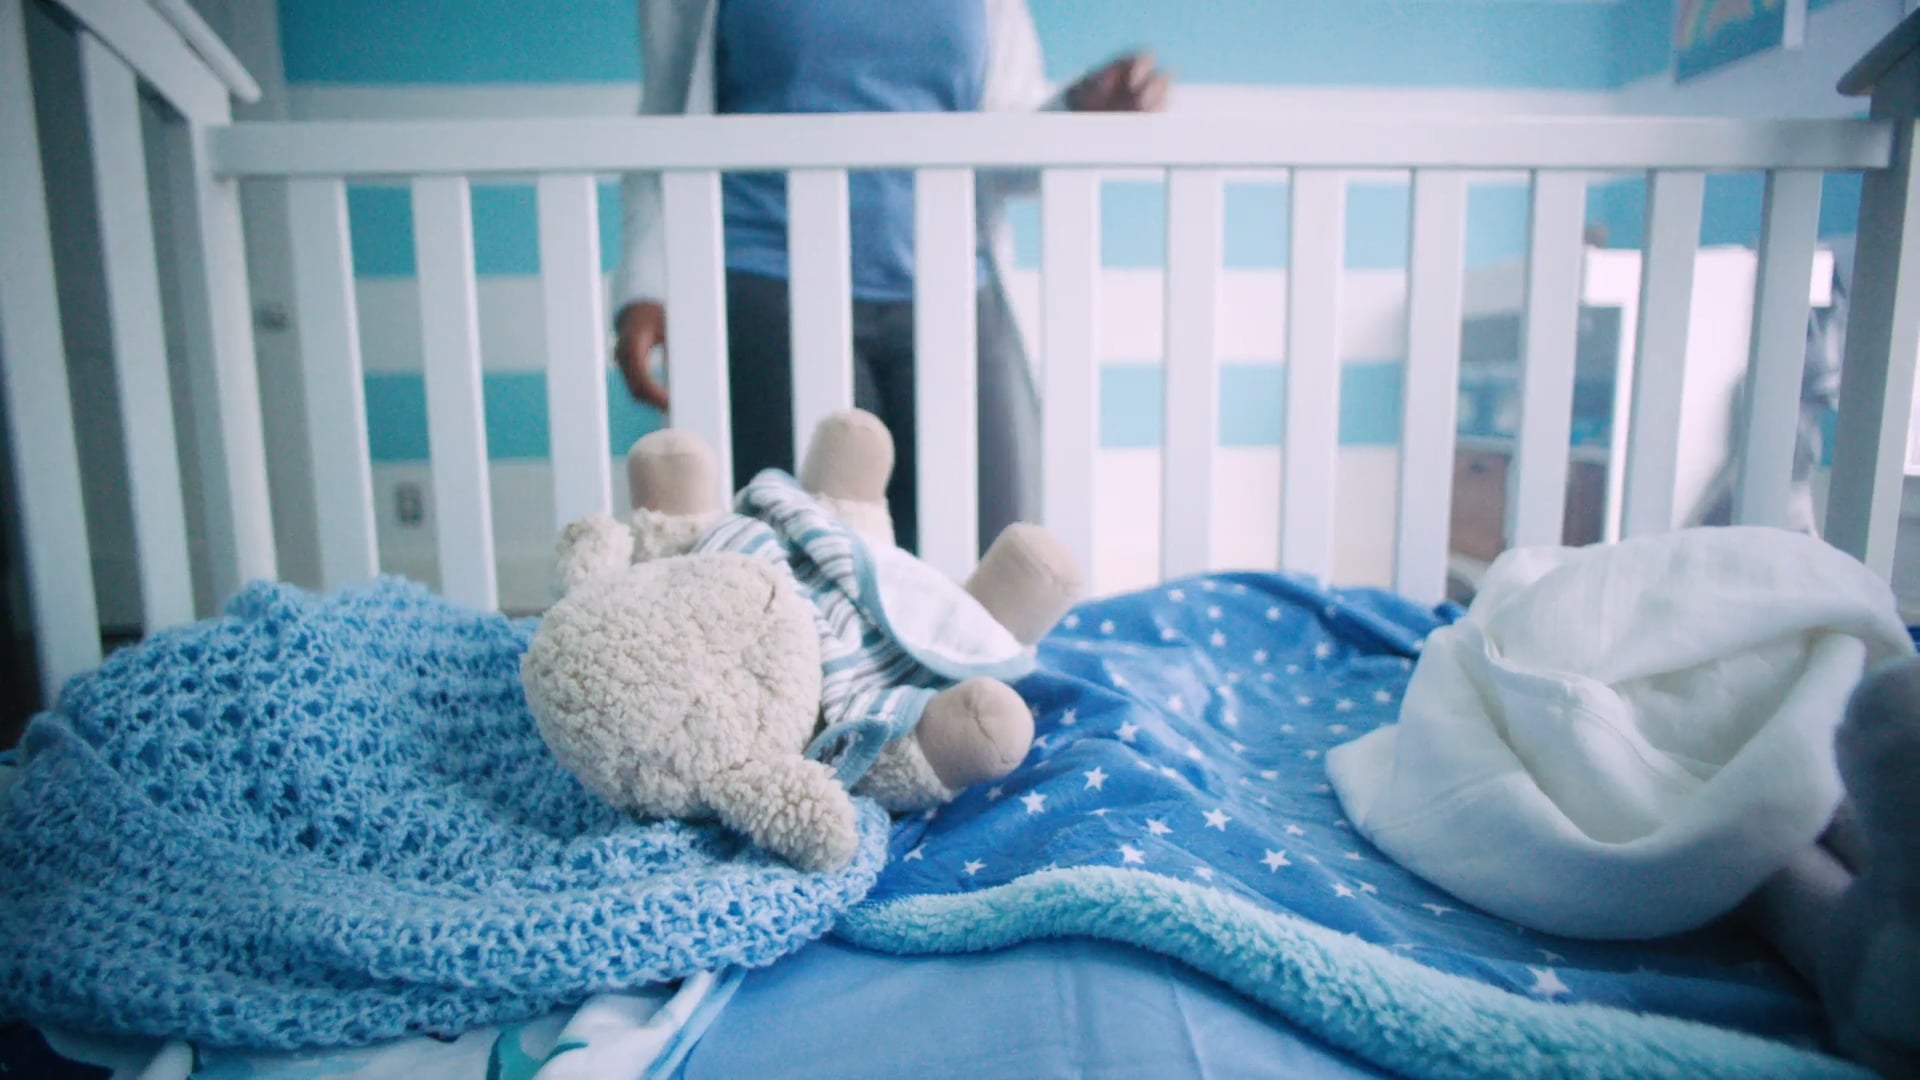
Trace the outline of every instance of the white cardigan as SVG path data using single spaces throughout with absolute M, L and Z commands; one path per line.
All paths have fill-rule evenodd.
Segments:
M 714 36 L 718 0 L 639 0 L 643 84 L 640 111 L 643 115 L 711 115 L 715 112 Z M 1026 111 L 1060 107 L 1061 100 L 1046 79 L 1038 39 L 1025 0 L 984 0 L 988 27 L 988 65 L 980 111 Z M 666 274 L 661 226 L 661 193 L 658 173 L 632 173 L 623 178 L 623 253 L 613 281 L 611 312 L 615 318 L 626 305 L 639 300 L 665 300 Z M 977 184 L 981 243 L 992 255 L 996 274 L 1011 250 L 1003 215 L 1007 197 L 1034 188 L 1033 174 L 981 174 Z

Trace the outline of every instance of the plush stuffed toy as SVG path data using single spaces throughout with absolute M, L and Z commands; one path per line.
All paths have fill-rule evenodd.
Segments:
M 1822 842 L 1804 850 L 1754 895 L 1746 912 L 1823 997 L 1841 1050 L 1887 1078 L 1920 1078 L 1920 789 L 1920 657 L 1895 661 L 1869 674 L 1855 691 L 1835 738 L 1836 761 L 1848 794 Z
M 775 470 L 760 475 L 741 492 L 733 514 L 718 506 L 715 456 L 698 438 L 670 429 L 640 439 L 627 458 L 635 512 L 630 524 L 595 515 L 567 525 L 558 543 L 563 595 L 542 619 L 523 661 L 522 677 L 538 729 L 560 762 L 603 798 L 646 816 L 714 818 L 803 870 L 846 866 L 856 849 L 856 815 L 849 788 L 896 812 L 939 806 L 968 786 L 1008 774 L 1032 745 L 1033 715 L 1008 682 L 1032 670 L 1033 647 L 1082 593 L 1082 573 L 1062 544 L 1043 528 L 1018 524 L 1001 533 L 963 589 L 895 546 L 883 495 L 895 456 L 891 437 L 875 416 L 853 410 L 827 419 L 816 432 L 797 480 Z

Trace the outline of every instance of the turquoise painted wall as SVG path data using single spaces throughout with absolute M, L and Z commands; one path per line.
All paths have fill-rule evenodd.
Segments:
M 1052 76 L 1063 80 L 1125 49 L 1148 45 L 1179 80 L 1194 83 L 1529 90 L 1606 90 L 1666 70 L 1672 0 L 1569 3 L 1562 0 L 1285 0 L 1029 0 Z M 281 0 L 282 47 L 290 83 L 411 86 L 632 82 L 639 78 L 635 0 Z M 532 274 L 539 270 L 532 188 L 481 183 L 472 192 L 477 270 L 483 276 Z M 413 273 L 411 217 L 405 188 L 360 185 L 349 190 L 353 257 L 361 277 L 407 277 Z M 1164 189 L 1156 183 L 1114 182 L 1103 189 L 1102 263 L 1109 268 L 1156 268 L 1164 265 Z M 1288 225 L 1284 184 L 1233 184 L 1227 189 L 1225 260 L 1234 269 L 1278 269 L 1286 266 Z M 1349 195 L 1345 262 L 1351 269 L 1394 269 L 1406 266 L 1409 213 L 1405 185 L 1356 185 Z M 545 387 L 539 374 L 489 374 L 484 385 L 490 450 L 497 459 L 540 458 L 546 454 Z M 1399 434 L 1400 359 L 1387 356 L 1345 366 L 1341 436 L 1347 445 L 1392 445 Z M 1223 443 L 1240 446 L 1278 445 L 1284 371 L 1276 364 L 1225 365 L 1221 390 Z M 1102 443 L 1113 448 L 1159 444 L 1160 371 L 1152 365 L 1112 364 L 1101 373 Z M 426 459 L 424 394 L 417 375 L 375 375 L 366 382 L 375 461 L 417 461 Z M 1525 252 L 1527 193 L 1518 185 L 1484 185 L 1470 192 L 1467 262 L 1474 266 L 1518 258 Z M 1703 241 L 1750 244 L 1758 229 L 1758 178 L 1713 178 Z M 1607 225 L 1614 244 L 1638 244 L 1645 201 L 1638 184 L 1597 185 L 1589 201 L 1589 220 Z M 612 450 L 619 451 L 660 422 L 657 415 L 630 402 L 617 379 L 609 377 Z M 1823 204 L 1823 233 L 1849 229 L 1858 178 L 1837 178 Z M 620 250 L 617 189 L 600 186 L 602 263 L 610 270 Z M 1038 264 L 1038 210 L 1028 203 L 1013 220 L 1017 263 Z
M 1064 79 L 1124 49 L 1149 44 L 1181 78 L 1197 82 L 1598 89 L 1622 84 L 1616 40 L 1629 31 L 1619 5 L 1539 0 L 1420 2 L 1377 0 L 1029 0 L 1051 74 Z M 281 0 L 281 28 L 287 78 L 292 82 L 417 84 L 630 81 L 639 78 L 635 0 Z

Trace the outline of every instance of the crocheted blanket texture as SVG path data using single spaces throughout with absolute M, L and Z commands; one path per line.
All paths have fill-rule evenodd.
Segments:
M 858 799 L 862 845 L 851 867 L 833 874 L 801 874 L 714 824 L 641 821 L 606 807 L 552 759 L 525 706 L 518 666 L 535 624 L 458 607 L 406 582 L 387 580 L 324 597 L 269 583 L 250 587 L 218 618 L 154 636 L 68 684 L 54 710 L 36 717 L 23 741 L 21 777 L 0 798 L 0 1015 L 95 1033 L 179 1037 L 213 1045 L 286 1049 L 363 1044 L 407 1034 L 442 1034 L 536 1015 L 590 996 L 733 965 L 764 966 L 822 934 L 869 890 L 884 859 L 888 820 L 875 803 Z

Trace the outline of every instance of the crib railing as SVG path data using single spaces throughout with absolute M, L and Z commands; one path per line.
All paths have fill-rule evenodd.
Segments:
M 497 603 L 468 184 L 473 177 L 536 182 L 556 524 L 611 505 L 596 176 L 645 169 L 662 173 L 675 424 L 703 435 L 726 457 L 729 393 L 764 389 L 728 386 L 720 176 L 731 170 L 789 174 L 796 435 L 852 400 L 847 172 L 910 168 L 916 175 L 916 335 L 922 554 L 956 576 L 975 562 L 975 171 L 1038 171 L 1042 221 L 1043 515 L 1084 561 L 1093 559 L 1099 308 L 1099 170 L 1158 169 L 1168 180 L 1162 571 L 1169 578 L 1210 568 L 1218 513 L 1213 473 L 1221 432 L 1217 326 L 1226 170 L 1285 170 L 1292 200 L 1285 367 L 1280 567 L 1325 576 L 1333 567 L 1346 171 L 1389 169 L 1411 173 L 1413 205 L 1394 587 L 1420 601 L 1438 600 L 1445 590 L 1469 177 L 1479 171 L 1525 171 L 1532 186 L 1513 544 L 1558 543 L 1565 497 L 1588 173 L 1645 172 L 1651 185 L 1625 486 L 1627 535 L 1671 527 L 1694 256 L 1708 171 L 1764 171 L 1768 179 L 1737 514 L 1741 522 L 1784 523 L 1804 330 L 1823 172 L 1867 171 L 1848 371 L 1828 530 L 1841 545 L 1888 574 L 1920 313 L 1906 229 L 1914 208 L 1911 101 L 1881 102 L 1879 119 L 1798 121 L 1000 115 L 558 119 L 475 122 L 230 123 L 225 88 L 144 5 L 63 0 L 89 57 L 88 98 L 110 293 L 148 630 L 190 618 L 185 544 L 150 225 L 138 204 L 143 155 L 125 120 L 137 78 L 175 107 L 187 218 L 180 275 L 191 357 L 216 594 L 275 572 L 236 185 L 254 179 L 287 182 L 298 343 L 304 369 L 323 587 L 368 579 L 378 564 L 345 184 L 359 179 L 410 183 L 442 591 L 483 608 Z M 23 0 L 0 0 L 0 228 L 0 346 L 41 669 L 47 687 L 99 660 L 99 644 L 22 29 Z
M 569 257 L 545 266 L 550 327 L 602 326 L 578 274 L 591 244 L 591 174 L 662 169 L 676 423 L 727 446 L 727 379 L 719 179 L 724 171 L 789 171 L 796 432 L 851 400 L 846 173 L 859 168 L 915 169 L 920 459 L 924 556 L 957 575 L 975 560 L 974 169 L 1041 171 L 1044 515 L 1085 559 L 1092 556 L 1099 168 L 1164 170 L 1168 188 L 1162 574 L 1172 577 L 1209 568 L 1217 515 L 1212 474 L 1220 432 L 1216 316 L 1223 251 L 1223 174 L 1230 169 L 1289 170 L 1291 209 L 1287 336 L 1280 566 L 1322 576 L 1332 569 L 1346 171 L 1388 168 L 1413 172 L 1412 275 L 1395 587 L 1422 600 L 1444 591 L 1469 173 L 1525 169 L 1532 177 L 1524 407 L 1519 439 L 1515 544 L 1558 542 L 1563 518 L 1588 173 L 1649 170 L 1652 193 L 1625 492 L 1627 535 L 1671 527 L 1693 269 L 1706 171 L 1766 170 L 1769 184 L 1756 356 L 1763 391 L 1747 439 L 1756 447 L 1739 511 L 1743 521 L 1785 521 L 1793 400 L 1776 392 L 1797 377 L 1823 170 L 1884 168 L 1893 142 L 1889 124 L 1865 121 L 1263 119 L 1030 116 L 841 116 L 236 125 L 213 134 L 223 175 L 290 178 L 313 191 L 311 230 L 332 233 L 325 264 L 302 257 L 298 276 L 325 275 L 329 297 L 345 279 L 341 185 L 353 177 L 413 177 L 435 485 L 459 517 L 442 523 L 440 555 L 449 593 L 476 604 L 493 602 L 464 200 L 466 177 L 540 176 L 542 245 Z M 574 386 L 577 443 L 552 450 L 562 519 L 605 503 L 599 367 L 604 349 L 553 341 L 549 383 Z M 357 524 L 339 545 L 357 554 L 349 577 L 365 573 L 371 519 L 359 485 L 334 485 L 322 518 Z M 315 385 L 354 385 L 350 349 L 331 348 L 310 359 Z M 571 215 L 560 210 L 556 184 L 574 192 Z M 336 302 L 324 319 L 351 320 Z
M 83 502 L 83 478 L 79 466 L 28 52 L 28 17 L 51 13 L 69 28 L 78 51 L 87 124 L 107 309 L 99 315 L 109 323 L 145 626 L 157 629 L 195 616 L 176 427 L 170 402 L 161 276 L 178 286 L 178 320 L 189 359 L 198 480 L 214 592 L 224 597 L 249 578 L 275 575 L 275 559 L 237 183 L 214 175 L 208 136 L 231 120 L 231 100 L 257 98 L 258 87 L 184 2 L 0 0 L 0 377 L 21 527 L 25 582 L 42 690 L 49 695 L 63 678 L 98 664 L 102 647 Z M 164 102 L 166 115 L 159 142 L 161 195 L 170 205 L 172 265 L 159 266 L 141 118 L 143 93 Z

